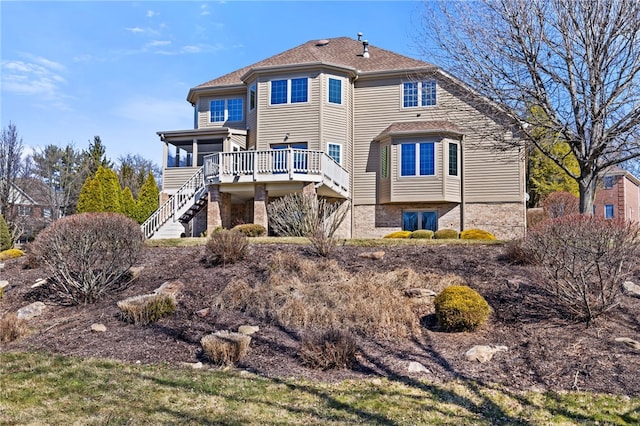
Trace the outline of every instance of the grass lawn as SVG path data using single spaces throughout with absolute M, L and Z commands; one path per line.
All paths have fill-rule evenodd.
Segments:
M 465 381 L 457 381 L 442 385 L 407 378 L 395 380 L 377 379 L 326 384 L 294 379 L 277 380 L 231 371 L 196 370 L 155 365 L 135 365 L 103 360 L 73 358 L 40 353 L 2 353 L 0 357 L 0 424 L 330 424 L 519 424 L 574 424 L 579 423 L 640 424 L 640 398 L 586 393 L 564 393 L 512 392 L 500 387 Z

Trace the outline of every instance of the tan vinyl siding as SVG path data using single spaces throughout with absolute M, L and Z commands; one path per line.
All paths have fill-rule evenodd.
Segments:
M 379 146 L 380 152 L 379 168 L 380 166 L 379 175 L 379 203 L 387 203 L 391 202 L 391 149 L 390 144 L 386 143 Z M 387 177 L 383 177 L 382 172 L 382 153 L 385 148 L 388 152 Z
M 373 147 L 373 139 L 392 122 L 423 120 L 446 120 L 460 127 L 465 134 L 464 158 L 462 176 L 464 183 L 466 201 L 522 201 L 524 193 L 522 183 L 524 170 L 517 152 L 499 154 L 495 151 L 486 149 L 490 144 L 489 132 L 497 126 L 484 112 L 477 109 L 455 94 L 455 90 L 445 83 L 438 81 L 436 106 L 412 108 L 402 108 L 402 82 L 409 79 L 360 79 L 356 81 L 355 96 L 354 161 L 353 192 L 354 204 L 375 204 L 376 194 L 376 169 L 379 165 L 378 150 Z M 407 184 L 398 187 L 393 184 L 391 189 L 393 198 L 397 190 L 400 197 L 412 197 L 406 192 L 419 186 Z M 428 196 L 435 196 L 435 191 L 423 189 Z M 444 196 L 440 185 L 440 196 Z M 442 170 L 442 162 L 438 163 Z
M 232 134 L 231 137 L 231 143 L 239 145 L 242 150 L 246 150 L 247 146 L 246 145 L 246 136 L 242 135 Z
M 177 167 L 173 168 L 164 168 L 162 178 L 162 191 L 170 191 L 179 189 L 186 181 L 198 171 L 198 168 L 186 167 Z
M 400 151 L 401 139 L 391 145 L 391 166 L 390 173 L 391 175 L 390 202 L 437 202 L 444 201 L 444 186 L 442 160 L 443 157 L 442 152 L 443 142 L 434 142 L 435 168 L 435 174 L 431 176 L 401 176 L 400 163 L 401 156 Z
M 322 85 L 321 90 L 321 126 L 320 130 L 324 144 L 323 149 L 326 153 L 328 143 L 333 142 L 342 144 L 343 148 L 342 155 L 342 163 L 343 167 L 350 163 L 350 138 L 349 123 L 351 119 L 349 104 L 351 93 L 349 81 L 344 75 L 324 74 L 321 78 Z M 342 104 L 334 104 L 328 102 L 328 90 L 329 78 L 339 79 L 342 83 L 341 87 L 342 93 Z
M 309 150 L 321 150 L 319 134 L 320 130 L 320 82 L 318 73 L 310 74 L 281 74 L 271 77 L 261 77 L 258 83 L 258 112 L 259 119 L 257 124 L 258 142 L 257 150 L 270 149 L 271 144 L 307 142 Z M 302 103 L 270 105 L 270 80 L 309 77 L 308 86 L 309 91 L 308 102 Z M 288 132 L 289 136 L 285 142 L 284 137 Z

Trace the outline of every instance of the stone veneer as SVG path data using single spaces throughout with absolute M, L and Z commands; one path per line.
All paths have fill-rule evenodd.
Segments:
M 526 210 L 524 202 L 522 203 L 467 203 L 465 206 L 465 229 L 478 228 L 486 230 L 492 233 L 499 239 L 509 239 L 520 238 L 525 235 L 526 227 Z

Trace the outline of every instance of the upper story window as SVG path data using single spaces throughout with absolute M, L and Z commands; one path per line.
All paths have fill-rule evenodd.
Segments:
M 614 184 L 614 177 L 612 176 L 605 176 L 603 181 L 604 189 L 609 189 L 613 188 Z
M 342 81 L 338 79 L 333 78 L 329 78 L 328 85 L 328 102 L 336 104 L 342 104 Z
M 327 150 L 327 154 L 332 158 L 339 164 L 341 165 L 343 163 L 341 162 L 342 156 L 342 145 L 337 143 L 328 143 Z
M 606 204 L 605 207 L 605 218 L 608 219 L 613 219 L 614 217 L 614 205 L 612 204 Z
M 249 93 L 249 103 L 250 111 L 255 109 L 256 105 L 256 100 L 257 92 L 256 85 L 254 84 L 250 86 Z
M 401 176 L 427 176 L 435 174 L 434 142 L 422 142 L 420 143 L 400 143 L 401 162 L 400 167 Z
M 243 121 L 243 98 L 232 98 L 230 99 L 222 99 L 210 101 L 210 121 L 213 122 L 236 121 Z
M 409 82 L 403 83 L 403 107 L 407 108 L 411 107 L 428 106 L 432 106 L 436 105 L 436 87 L 437 85 L 435 80 L 427 80 L 429 81 L 413 82 Z
M 31 206 L 27 206 L 19 205 L 18 208 L 18 216 L 24 217 L 27 216 L 31 216 L 32 214 L 32 208 Z
M 449 162 L 448 166 L 449 171 L 448 172 L 450 176 L 458 176 L 458 143 L 449 143 L 449 155 L 448 162 Z
M 296 103 L 303 103 L 308 101 L 308 78 L 297 78 L 285 80 L 271 80 L 271 86 L 270 103 L 273 105 L 277 104 Z

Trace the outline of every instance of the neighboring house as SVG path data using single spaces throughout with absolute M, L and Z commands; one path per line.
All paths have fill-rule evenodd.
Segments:
M 434 65 L 372 46 L 366 42 L 345 37 L 309 42 L 192 88 L 186 97 L 194 109 L 194 129 L 157 132 L 165 146 L 160 210 L 143 226 L 146 236 L 200 235 L 204 230 L 250 222 L 268 226 L 267 202 L 292 192 L 307 191 L 340 202 L 347 202 L 351 210 L 340 232 L 346 238 L 380 237 L 397 230 L 452 228 L 456 229 L 483 228 L 502 238 L 522 236 L 525 229 L 524 161 L 519 149 L 503 150 L 490 149 L 500 140 L 516 140 L 506 117 L 498 107 Z
M 602 175 L 602 185 L 597 190 L 593 208 L 593 213 L 595 217 L 616 218 L 640 222 L 640 180 L 628 171 L 618 167 L 611 167 Z
M 48 189 L 43 183 L 36 179 L 26 178 L 16 179 L 15 184 L 11 187 L 10 198 L 11 202 L 10 211 L 6 212 L 5 218 L 22 229 L 19 241 L 24 242 L 33 239 L 37 233 L 53 221 L 53 211 L 45 194 Z

